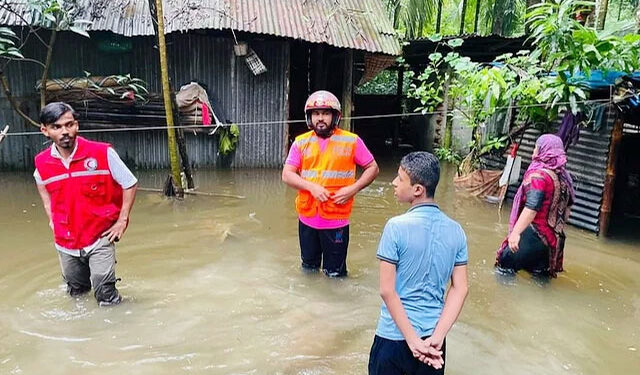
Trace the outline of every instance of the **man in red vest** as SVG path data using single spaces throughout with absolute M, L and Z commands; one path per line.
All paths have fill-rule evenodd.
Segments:
M 109 144 L 90 141 L 78 136 L 78 126 L 73 108 L 64 102 L 54 102 L 45 106 L 40 112 L 41 132 L 54 143 L 36 156 L 34 177 L 53 233 L 63 275 L 69 294 L 75 296 L 88 292 L 93 286 L 95 298 L 101 306 L 118 304 L 122 300 L 115 286 L 115 242 L 121 238 L 127 228 L 130 211 L 135 199 L 137 180 Z
M 299 236 L 303 270 L 318 270 L 321 266 L 324 273 L 330 277 L 339 277 L 347 275 L 346 260 L 349 237 L 349 219 L 352 209 L 354 196 L 373 181 L 378 174 L 379 168 L 373 157 L 361 139 L 356 134 L 337 128 L 341 115 L 341 107 L 337 98 L 329 91 L 316 91 L 308 98 L 305 107 L 306 121 L 310 131 L 297 137 L 291 148 L 282 173 L 282 180 L 288 185 L 298 190 L 296 204 L 299 220 Z M 364 169 L 360 178 L 356 179 L 356 164 Z

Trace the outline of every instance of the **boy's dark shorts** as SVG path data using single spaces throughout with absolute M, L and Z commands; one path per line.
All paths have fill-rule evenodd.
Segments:
M 430 366 L 421 362 L 413 356 L 405 340 L 396 341 L 383 338 L 376 335 L 371 349 L 368 367 L 369 375 L 444 375 L 444 366 L 437 370 Z M 442 356 L 445 360 L 446 348 L 446 339 L 442 347 Z
M 346 276 L 347 272 L 346 263 L 347 251 L 349 240 L 349 226 L 333 229 L 316 229 L 299 222 L 299 238 L 301 251 L 302 267 L 307 270 L 318 270 L 321 266 L 324 273 L 331 277 L 339 277 Z

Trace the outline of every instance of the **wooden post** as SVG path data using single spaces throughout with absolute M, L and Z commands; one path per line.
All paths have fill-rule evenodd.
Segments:
M 285 67 L 285 90 L 284 88 L 285 98 L 284 100 L 285 104 L 285 118 L 288 120 L 292 120 L 290 113 L 290 97 L 291 61 L 291 43 L 290 41 L 286 43 L 285 51 L 286 49 Z M 289 151 L 289 147 L 290 123 L 286 122 L 284 125 L 284 134 L 282 156 L 282 161 L 286 160 Z
M 170 160 L 171 172 L 175 186 L 176 197 L 182 198 L 184 194 L 182 187 L 176 138 L 175 133 L 171 100 L 168 67 L 168 63 L 164 30 L 163 0 L 155 0 L 155 15 L 152 8 L 152 14 L 157 21 L 157 32 L 160 61 L 161 79 L 167 126 L 168 144 Z
M 326 88 L 326 81 L 327 75 L 325 69 L 324 45 L 320 44 L 314 45 L 314 50 L 312 54 L 313 64 L 313 75 L 312 90 L 310 91 L 325 90 Z
M 345 52 L 344 68 L 343 87 L 342 110 L 342 115 L 343 119 L 340 125 L 341 128 L 348 131 L 353 131 L 353 124 L 350 118 L 352 116 L 353 98 L 353 51 L 349 49 Z
M 617 159 L 623 133 L 624 121 L 620 118 L 615 122 L 610 142 L 604 188 L 600 216 L 600 223 L 599 234 L 606 236 L 608 235 L 612 206 L 614 198 L 615 183 Z
M 400 66 L 398 70 L 396 93 L 397 112 L 401 113 L 403 90 L 404 66 Z M 394 148 L 399 145 L 400 129 L 400 123 L 401 119 L 397 119 L 397 120 L 393 122 L 393 137 L 392 144 Z
M 398 70 L 396 93 L 397 98 L 400 102 L 403 96 L 404 74 L 405 69 L 404 66 L 400 66 Z

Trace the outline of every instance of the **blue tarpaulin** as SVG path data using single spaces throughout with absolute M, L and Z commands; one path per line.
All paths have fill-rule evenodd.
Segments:
M 610 71 L 604 72 L 600 70 L 595 70 L 590 72 L 589 78 L 585 73 L 581 72 L 572 76 L 569 80 L 573 83 L 580 83 L 592 90 L 600 90 L 607 89 L 611 86 L 615 85 L 618 79 L 624 76 L 628 76 L 635 80 L 640 81 L 640 72 L 635 72 L 631 74 L 619 71 Z

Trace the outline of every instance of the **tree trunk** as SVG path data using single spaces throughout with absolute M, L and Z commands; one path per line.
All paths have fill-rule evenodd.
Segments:
M 504 10 L 501 5 L 502 5 L 501 0 L 495 0 L 492 12 L 493 12 L 493 17 L 492 22 L 491 33 L 497 35 L 502 35 L 503 31 L 503 26 Z
M 184 196 L 184 192 L 182 188 L 179 159 L 175 132 L 171 99 L 171 93 L 169 81 L 168 64 L 164 28 L 164 20 L 162 0 L 155 0 L 155 18 L 157 21 L 157 32 L 160 61 L 161 79 L 167 126 L 168 142 L 171 172 L 175 186 L 176 195 L 180 198 Z
M 597 18 L 596 25 L 596 29 L 598 30 L 602 30 L 604 29 L 608 7 L 609 0 L 599 0 L 597 3 L 596 10 Z
M 462 0 L 462 4 L 461 17 L 460 25 L 459 34 L 462 35 L 464 34 L 465 22 L 466 13 L 467 5 L 467 1 L 469 0 Z
M 443 1 L 445 0 L 439 0 L 438 3 L 437 13 L 436 30 L 435 29 L 436 34 L 439 34 L 441 29 L 441 23 L 442 13 Z
M 476 0 L 475 12 L 474 23 L 474 34 L 477 34 L 478 32 L 478 28 L 479 16 L 481 0 Z
M 52 59 L 52 55 L 56 39 L 57 34 L 57 30 L 52 30 L 51 33 L 49 42 L 47 48 L 47 53 L 43 71 L 41 78 L 40 99 L 40 108 L 43 108 L 46 104 L 46 83 L 48 79 L 48 74 Z

